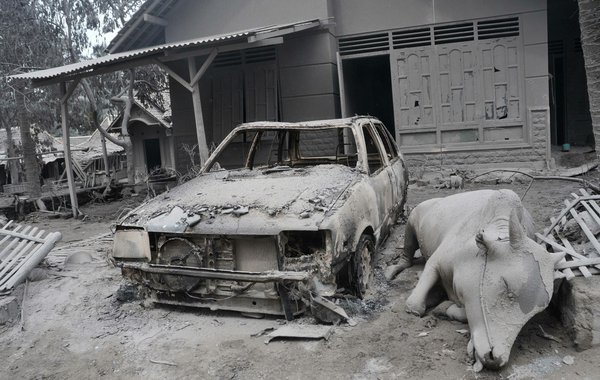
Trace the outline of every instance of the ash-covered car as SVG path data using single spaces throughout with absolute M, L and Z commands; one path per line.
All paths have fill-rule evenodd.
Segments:
M 206 162 L 199 176 L 141 205 L 119 221 L 114 239 L 113 259 L 122 267 L 123 276 L 142 285 L 153 302 L 257 313 L 284 315 L 289 319 L 309 307 L 319 319 L 328 320 L 345 313 L 327 298 L 346 291 L 362 298 L 368 290 L 372 275 L 373 255 L 403 209 L 407 190 L 407 171 L 403 158 L 389 132 L 378 119 L 370 117 L 353 118 L 293 123 L 255 122 L 240 125 L 229 134 Z

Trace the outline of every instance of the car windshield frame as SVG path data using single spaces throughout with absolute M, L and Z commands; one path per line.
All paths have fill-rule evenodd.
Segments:
M 364 153 L 363 142 L 357 130 L 356 126 L 353 122 L 352 124 L 314 125 L 295 125 L 293 124 L 281 126 L 277 125 L 243 125 L 238 127 L 231 131 L 210 156 L 202 168 L 201 173 L 218 170 L 212 167 L 218 162 L 219 156 L 225 151 L 230 144 L 236 142 L 241 135 L 256 132 L 253 136 L 257 137 L 262 132 L 284 132 L 288 141 L 293 132 L 312 131 L 318 131 L 334 129 L 341 130 L 345 146 L 347 139 L 353 138 L 356 158 L 356 164 L 352 166 L 337 162 L 337 153 L 336 160 L 332 160 L 330 156 L 316 156 L 311 158 L 316 160 L 329 158 L 331 164 L 338 164 L 351 167 L 360 170 L 365 167 L 363 153 Z M 223 170 L 238 170 L 245 169 L 250 170 L 254 169 L 253 160 L 252 156 L 256 148 L 256 144 L 253 142 L 248 152 L 248 159 L 244 165 L 235 169 L 227 169 L 223 168 Z M 289 154 L 299 154 L 298 149 L 298 142 L 293 143 L 289 142 L 282 144 L 288 144 Z M 345 130 L 352 133 L 352 137 L 346 137 Z M 326 162 L 315 162 L 312 166 L 322 164 L 326 164 Z M 298 155 L 294 158 L 301 160 L 306 158 Z M 305 166 L 311 166 L 305 162 Z

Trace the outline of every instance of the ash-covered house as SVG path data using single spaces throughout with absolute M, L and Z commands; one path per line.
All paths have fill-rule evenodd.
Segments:
M 81 187 L 92 187 L 103 183 L 105 176 L 105 171 L 100 133 L 96 130 L 92 135 L 71 137 L 71 146 L 75 173 Z M 41 167 L 41 179 L 44 185 L 41 189 L 50 191 L 62 186 L 62 182 L 66 181 L 65 177 L 64 146 L 62 138 L 53 136 L 46 131 L 36 128 L 32 128 L 32 136 L 36 144 L 36 151 Z M 23 187 L 18 185 L 24 179 L 22 170 L 17 171 L 20 178 L 11 178 L 8 162 L 10 160 L 21 160 L 21 140 L 19 128 L 14 126 L 11 131 L 13 143 L 16 150 L 16 157 L 8 157 L 7 150 L 7 137 L 5 129 L 0 129 L 0 185 L 4 187 L 4 192 L 23 192 Z M 109 165 L 109 170 L 114 173 L 113 177 L 119 178 L 126 177 L 126 162 L 123 148 L 108 141 L 106 145 Z
M 32 130 L 32 137 L 36 144 L 36 152 L 42 166 L 42 170 L 41 175 L 44 181 L 50 181 L 58 178 L 60 174 L 60 163 L 62 155 L 63 146 L 59 140 L 45 131 L 35 127 Z M 15 151 L 13 157 L 9 157 L 8 150 L 8 135 L 6 129 L 0 129 L 0 185 L 5 192 L 11 192 L 11 188 L 17 189 L 18 186 L 10 186 L 18 184 L 23 180 L 22 175 L 22 170 L 18 170 L 13 173 L 14 179 L 11 175 L 11 171 L 8 164 L 10 160 L 21 161 L 22 149 L 20 130 L 17 126 L 11 129 L 11 138 Z
M 370 0 L 287 0 L 147 0 L 111 42 L 108 56 L 59 68 L 18 75 L 40 85 L 74 81 L 80 77 L 152 63 L 159 64 L 169 73 L 172 116 L 171 135 L 165 129 L 159 144 L 161 165 L 185 173 L 190 164 L 182 144 L 198 143 L 200 147 L 219 143 L 238 123 L 260 120 L 299 121 L 367 114 L 379 117 L 392 132 L 409 161 L 417 159 L 435 164 L 546 167 L 550 162 L 552 144 L 589 144 L 592 133 L 581 52 L 577 47 L 578 23 L 576 2 L 553 0 Z M 139 160 L 148 166 L 148 156 Z
M 136 94 L 133 99 L 132 106 L 127 128 L 133 145 L 135 169 L 138 177 L 142 177 L 164 166 L 174 168 L 170 164 L 173 150 L 170 139 L 172 135 L 170 97 L 168 91 L 156 95 L 156 100 L 150 99 L 144 101 Z M 108 127 L 108 131 L 112 133 L 120 133 L 123 115 L 122 110 L 118 117 L 114 118 Z M 189 146 L 193 147 L 197 140 L 193 138 Z

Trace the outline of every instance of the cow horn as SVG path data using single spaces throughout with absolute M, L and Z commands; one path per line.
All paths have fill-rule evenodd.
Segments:
M 525 237 L 523 227 L 520 222 L 517 213 L 516 209 L 512 209 L 510 214 L 509 223 L 509 234 L 510 244 L 513 246 L 521 244 L 521 243 Z

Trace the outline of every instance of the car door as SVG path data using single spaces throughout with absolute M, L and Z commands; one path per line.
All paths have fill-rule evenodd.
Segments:
M 369 185 L 374 193 L 376 201 L 378 219 L 375 228 L 377 237 L 386 235 L 392 223 L 391 217 L 393 212 L 394 204 L 394 195 L 390 171 L 389 161 L 385 152 L 381 139 L 373 126 L 369 121 L 362 125 L 363 136 L 365 143 L 369 177 L 368 178 Z
M 394 212 L 397 216 L 401 212 L 406 200 L 406 196 L 408 183 L 408 174 L 407 169 L 402 157 L 397 148 L 390 134 L 383 124 L 376 122 L 372 122 L 372 126 L 378 134 L 383 144 L 384 149 L 389 161 L 389 168 L 388 172 L 390 176 L 392 187 L 394 207 Z

